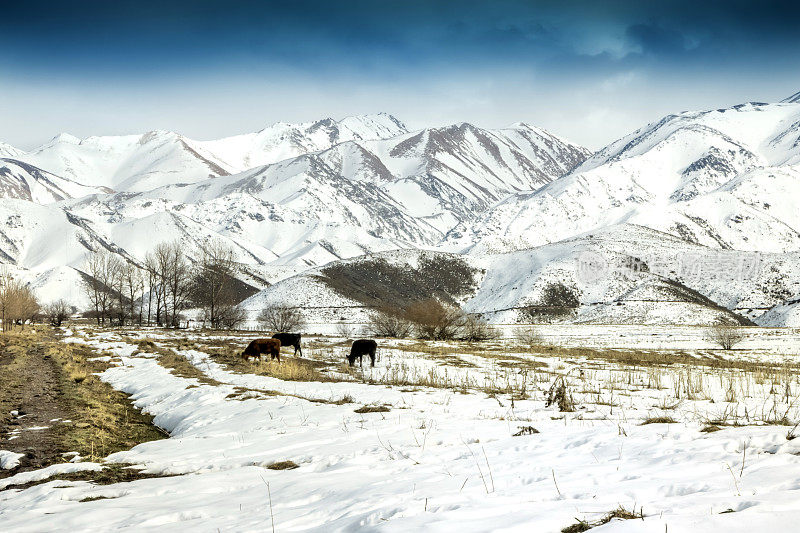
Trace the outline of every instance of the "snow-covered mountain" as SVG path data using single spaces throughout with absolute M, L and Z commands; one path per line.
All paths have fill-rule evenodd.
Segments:
M 157 241 L 180 239 L 192 250 L 210 238 L 222 238 L 237 249 L 241 260 L 256 285 L 339 259 L 388 250 L 435 246 L 455 223 L 471 220 L 493 203 L 518 190 L 533 190 L 555 179 L 585 159 L 590 152 L 541 130 L 521 123 L 502 130 L 486 130 L 467 124 L 409 132 L 399 119 L 381 114 L 333 121 L 329 119 L 297 125 L 277 124 L 260 132 L 215 141 L 195 142 L 170 132 L 154 132 L 140 136 L 76 138 L 64 135 L 22 157 L 27 161 L 39 161 L 67 176 L 81 177 L 83 183 L 103 183 L 118 192 L 84 186 L 52 174 L 37 174 L 38 183 L 55 183 L 48 194 L 25 194 L 28 182 L 15 174 L 14 189 L 8 186 L 1 214 L 8 213 L 0 245 L 5 261 L 40 277 L 58 267 L 61 280 L 64 268 L 72 269 L 76 280 L 87 249 L 106 248 L 132 261 L 139 261 Z M 48 255 L 46 244 L 51 235 L 59 235 L 60 244 Z M 241 166 L 269 163 L 236 173 Z M 13 202 L 12 198 L 28 200 L 36 206 Z M 53 284 L 39 278 L 38 284 L 52 288 Z
M 395 138 L 367 143 L 344 143 L 320 156 L 340 173 L 362 179 L 382 181 L 384 189 L 414 216 L 425 220 L 444 233 L 459 222 L 473 220 L 475 215 L 512 192 L 534 190 L 562 175 L 584 160 L 591 152 L 540 129 L 524 124 L 516 124 L 507 129 L 485 130 L 466 123 L 446 127 L 427 129 Z
M 337 144 L 348 141 L 364 141 L 389 138 L 408 132 L 407 128 L 399 119 L 384 113 L 379 114 L 347 117 L 338 122 L 330 118 L 299 124 L 277 123 L 258 132 L 230 137 L 212 141 L 194 142 L 198 147 L 210 153 L 231 167 L 241 171 L 273 163 L 305 154 L 327 149 Z
M 587 151 L 530 126 L 518 125 L 506 130 L 484 130 L 465 124 L 372 141 L 346 141 L 322 151 L 299 156 L 234 175 L 218 177 L 187 185 L 170 185 L 143 192 L 126 192 L 74 201 L 64 206 L 71 212 L 99 226 L 135 221 L 160 213 L 173 213 L 244 244 L 264 263 L 307 267 L 372 251 L 435 245 L 455 223 L 472 219 L 493 202 L 517 190 L 531 190 L 554 179 L 585 158 Z
M 258 132 L 210 141 L 195 141 L 173 132 L 153 131 L 140 135 L 91 137 L 82 139 L 66 134 L 60 134 L 48 143 L 28 153 L 13 156 L 57 174 L 84 184 L 107 187 L 122 192 L 140 192 L 171 184 L 192 183 L 219 176 L 223 176 L 328 148 L 340 142 L 351 140 L 366 140 L 398 135 L 407 131 L 404 125 L 392 116 L 382 115 L 350 117 L 339 122 L 329 119 L 299 124 L 278 123 Z
M 553 242 L 619 223 L 630 223 L 648 227 L 697 243 L 716 248 L 776 252 L 800 250 L 800 219 L 797 208 L 800 184 L 800 104 L 745 104 L 726 109 L 670 115 L 615 142 L 595 154 L 569 174 L 535 191 L 512 195 L 481 215 L 475 224 L 463 224 L 449 233 L 447 241 L 452 248 L 474 248 L 495 251 L 521 249 Z
M 465 123 L 411 132 L 396 118 L 383 114 L 292 125 L 279 123 L 256 133 L 201 143 L 166 131 L 126 137 L 92 137 L 82 140 L 63 135 L 29 154 L 0 146 L 9 156 L 0 165 L 0 258 L 29 279 L 46 300 L 59 295 L 74 299 L 87 250 L 103 248 L 138 263 L 156 242 L 180 239 L 190 251 L 212 238 L 221 239 L 237 250 L 246 282 L 264 289 L 244 303 L 251 311 L 270 301 L 317 308 L 318 320 L 336 320 L 336 309 L 370 307 L 324 282 L 330 269 L 362 269 L 377 257 L 413 273 L 424 257 L 457 258 L 476 276 L 470 293 L 458 297 L 465 309 L 499 321 L 515 321 L 521 308 L 537 304 L 547 283 L 561 282 L 579 291 L 582 304 L 571 319 L 580 321 L 659 322 L 707 322 L 733 313 L 770 325 L 794 324 L 800 315 L 800 214 L 800 103 L 745 104 L 726 109 L 668 115 L 594 153 L 525 123 L 490 131 Z M 588 256 L 612 268 L 588 280 L 581 270 Z
M 112 191 L 101 187 L 89 187 L 65 178 L 60 177 L 21 161 L 7 158 L 0 158 L 0 197 L 21 199 L 30 201 L 40 204 L 46 204 L 66 199 L 83 197 L 92 194 L 104 194 Z
M 14 147 L 6 143 L 0 142 L 0 158 L 13 158 L 18 157 L 24 155 L 25 152 Z
M 144 191 L 168 183 L 190 183 L 216 176 L 229 174 L 232 170 L 209 154 L 176 133 L 163 131 L 154 131 L 141 135 L 94 137 L 82 139 L 66 134 L 60 134 L 48 143 L 19 157 L 23 160 L 59 175 L 87 185 L 107 187 L 116 190 Z

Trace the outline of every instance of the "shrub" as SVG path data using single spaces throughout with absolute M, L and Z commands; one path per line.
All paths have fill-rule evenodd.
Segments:
M 345 322 L 341 322 L 336 325 L 336 331 L 337 335 L 343 338 L 347 339 L 351 339 L 354 335 L 354 327 L 350 324 Z
M 420 338 L 438 340 L 451 340 L 457 338 L 462 329 L 464 318 L 463 312 L 457 307 L 446 306 L 434 298 L 409 305 L 406 314 L 406 319 L 412 323 L 417 334 Z
M 40 307 L 32 290 L 31 287 L 3 272 L 0 272 L 0 320 L 2 323 L 2 331 L 10 331 L 15 323 L 23 326 L 28 321 L 32 321 L 39 312 Z
M 406 338 L 410 336 L 412 331 L 412 325 L 409 321 L 395 313 L 388 311 L 381 311 L 371 316 L 368 326 L 368 330 L 371 335 L 379 337 L 402 338 Z
M 469 316 L 464 319 L 461 329 L 462 329 L 461 338 L 463 340 L 471 342 L 476 342 L 494 339 L 497 339 L 500 335 L 499 331 L 482 318 L 473 316 Z
M 576 290 L 561 283 L 550 282 L 543 290 L 541 305 L 548 307 L 558 307 L 571 309 L 579 307 L 579 301 L 578 294 Z
M 531 327 L 525 328 L 517 328 L 515 333 L 521 344 L 528 347 L 539 346 L 545 345 L 544 339 L 535 328 Z
M 393 264 L 382 258 L 371 257 L 354 261 L 332 263 L 322 269 L 320 280 L 341 295 L 355 300 L 366 306 L 384 306 L 388 301 L 402 309 L 415 302 L 432 297 L 445 302 L 451 302 L 470 293 L 474 287 L 477 270 L 473 268 L 461 257 L 443 253 L 427 252 L 422 254 L 416 267 L 406 264 Z
M 730 350 L 737 344 L 743 340 L 744 335 L 740 328 L 737 324 L 725 319 L 721 319 L 707 329 L 705 338 L 710 342 L 718 345 L 725 350 Z
M 550 282 L 544 287 L 540 301 L 537 305 L 533 305 L 520 309 L 520 313 L 524 319 L 534 320 L 544 318 L 567 315 L 571 314 L 580 304 L 578 290 L 559 282 Z
M 300 309 L 283 306 L 272 306 L 264 309 L 260 312 L 257 319 L 260 324 L 266 329 L 278 332 L 295 332 L 303 327 L 305 322 Z

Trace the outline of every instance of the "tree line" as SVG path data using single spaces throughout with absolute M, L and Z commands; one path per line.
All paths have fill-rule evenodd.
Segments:
M 238 304 L 235 286 L 235 276 L 239 268 L 234 250 L 220 241 L 213 241 L 204 247 L 199 258 L 193 261 L 185 253 L 179 241 L 157 244 L 139 264 L 103 249 L 92 252 L 87 256 L 83 287 L 92 307 L 84 315 L 96 320 L 98 325 L 153 324 L 164 327 L 178 327 L 187 320 L 182 313 L 191 308 L 201 308 L 203 324 L 214 328 L 235 328 L 245 320 L 247 314 Z

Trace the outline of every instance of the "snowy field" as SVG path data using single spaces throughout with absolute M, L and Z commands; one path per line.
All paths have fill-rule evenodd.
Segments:
M 581 521 L 591 526 L 621 507 L 640 518 L 610 520 L 595 531 L 750 531 L 754 528 L 792 532 L 800 516 L 800 427 L 799 334 L 789 329 L 752 329 L 737 351 L 721 352 L 705 341 L 701 328 L 616 326 L 550 326 L 537 329 L 545 344 L 558 345 L 558 349 L 532 348 L 512 337 L 479 344 L 381 340 L 377 367 L 351 371 L 342 365 L 348 348 L 340 337 L 305 338 L 303 361 L 314 362 L 307 381 L 297 360 L 287 350 L 281 363 L 234 364 L 220 354 L 242 349 L 252 334 L 237 336 L 152 330 L 98 331 L 83 327 L 69 332 L 63 342 L 89 344 L 115 364 L 100 377 L 128 395 L 171 436 L 111 455 L 106 461 L 136 464 L 146 472 L 166 476 L 103 486 L 57 479 L 22 490 L 0 490 L 0 522 L 4 531 L 190 530 L 195 531 L 560 531 Z M 96 463 L 76 461 L 0 480 L 0 489 L 70 470 L 100 468 Z M 202 373 L 203 379 L 182 377 L 165 363 L 164 352 L 177 355 Z M 547 401 L 563 382 L 564 394 L 549 406 Z M 268 468 L 289 460 L 298 468 L 280 470 Z

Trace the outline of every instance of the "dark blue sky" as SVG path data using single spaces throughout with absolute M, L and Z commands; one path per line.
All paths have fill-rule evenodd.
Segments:
M 391 112 L 415 127 L 468 120 L 490 128 L 525 120 L 595 148 L 662 114 L 688 109 L 726 106 L 749 100 L 774 101 L 800 90 L 800 10 L 791 2 L 620 2 L 610 1 L 380 2 L 228 2 L 162 1 L 19 2 L 3 6 L 0 30 L 0 140 L 28 149 L 65 130 L 77 135 L 134 133 L 152 129 L 170 129 L 201 139 L 255 130 L 277 120 L 296 121 L 382 111 Z

